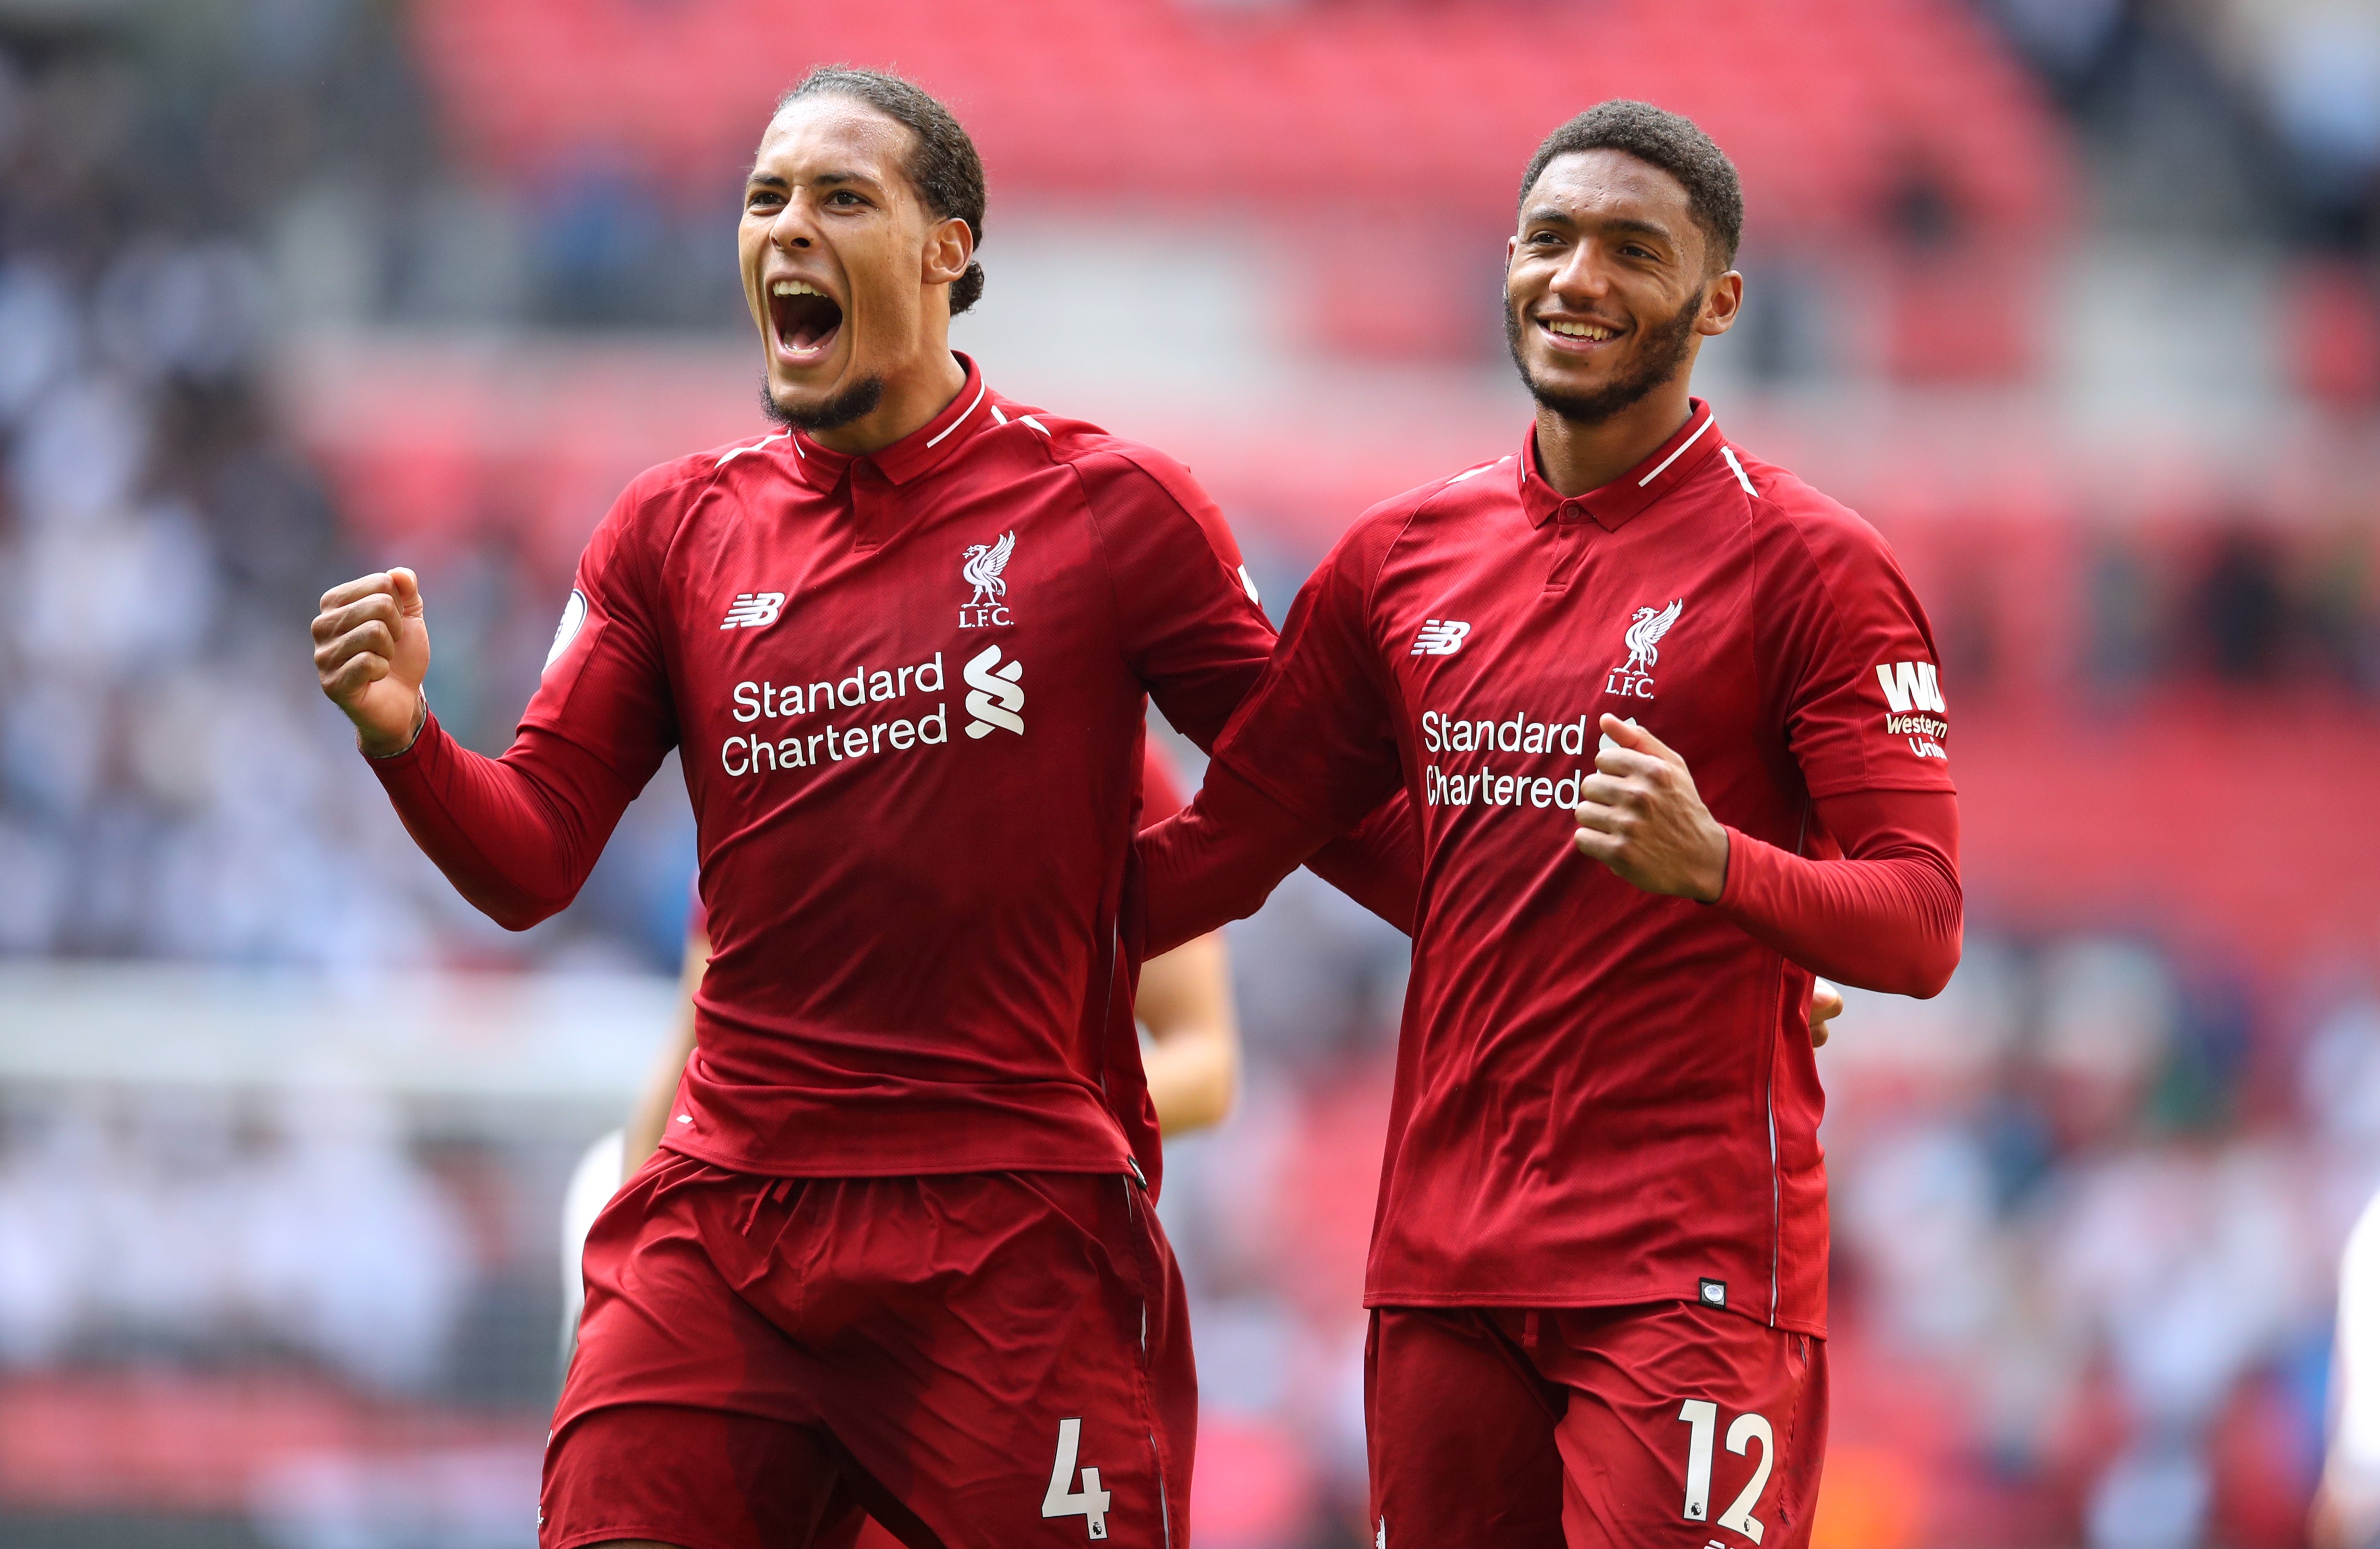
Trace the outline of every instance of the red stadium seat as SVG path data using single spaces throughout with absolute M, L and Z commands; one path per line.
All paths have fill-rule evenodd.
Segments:
M 1475 209 L 1500 208 L 1518 158 L 1552 126 L 1604 95 L 1636 95 L 1703 117 L 1764 192 L 1759 215 L 1783 234 L 1855 224 L 1873 210 L 1880 172 L 1902 146 L 1920 145 L 1944 160 L 1949 183 L 1998 226 L 2034 226 L 2058 218 L 2069 170 L 2046 108 L 1972 15 L 1953 0 L 1613 0 L 1585 17 L 1524 6 L 1465 7 L 1456 28 L 1444 9 L 1419 4 L 1193 15 L 1159 0 L 1016 0 L 999 8 L 933 3 L 787 12 L 759 0 L 424 0 L 409 13 L 424 67 L 468 155 L 515 178 L 537 181 L 582 159 L 589 144 L 632 151 L 658 188 L 707 198 L 723 167 L 741 165 L 770 97 L 813 64 L 834 59 L 899 67 L 953 100 L 986 150 L 1002 193 L 1300 206 L 1316 200 L 1442 202 L 1447 181 L 1479 184 Z

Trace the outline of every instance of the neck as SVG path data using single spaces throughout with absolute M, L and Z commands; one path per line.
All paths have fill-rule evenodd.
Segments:
M 945 345 L 928 350 L 913 367 L 885 380 L 883 396 L 875 410 L 832 430 L 812 433 L 812 440 L 825 448 L 850 455 L 866 455 L 902 440 L 929 422 L 955 398 L 965 383 L 965 371 Z
M 1540 475 L 1551 488 L 1565 497 L 1576 496 L 1609 483 L 1642 462 L 1686 424 L 1692 411 L 1689 371 L 1681 370 L 1676 377 L 1620 413 L 1593 422 L 1572 419 L 1541 403 L 1536 413 L 1536 445 Z

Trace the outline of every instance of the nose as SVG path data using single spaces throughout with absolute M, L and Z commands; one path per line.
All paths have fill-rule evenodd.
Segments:
M 811 217 L 803 199 L 795 197 L 788 200 L 770 225 L 770 242 L 778 248 L 790 250 L 806 249 L 813 246 Z
M 1549 287 L 1554 294 L 1565 300 L 1593 301 L 1608 295 L 1610 290 L 1609 281 L 1599 260 L 1597 245 L 1591 242 L 1579 242 L 1571 251 L 1552 278 Z

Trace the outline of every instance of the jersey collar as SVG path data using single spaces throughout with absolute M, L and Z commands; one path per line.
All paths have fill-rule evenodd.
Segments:
M 854 461 L 868 461 L 893 485 L 903 485 L 941 466 L 991 419 L 986 409 L 988 391 L 978 364 L 965 353 L 953 352 L 966 374 L 955 398 L 922 427 L 892 444 L 857 457 L 823 447 L 805 432 L 795 431 L 795 442 L 805 469 L 819 488 L 831 488 Z
M 1537 466 L 1534 419 L 1524 434 L 1518 474 L 1522 504 L 1532 525 L 1540 526 L 1559 514 L 1588 515 L 1612 532 L 1677 487 L 1717 454 L 1722 441 L 1706 401 L 1694 397 L 1685 424 L 1638 465 L 1604 485 L 1574 497 L 1564 497 L 1545 481 Z

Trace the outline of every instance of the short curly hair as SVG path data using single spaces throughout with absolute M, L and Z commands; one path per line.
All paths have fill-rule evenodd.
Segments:
M 1741 240 L 1743 213 L 1742 186 L 1736 167 L 1707 134 L 1689 119 L 1641 101 L 1616 99 L 1600 103 L 1555 129 L 1538 147 L 1522 181 L 1518 198 L 1524 201 L 1548 164 L 1558 156 L 1602 149 L 1619 150 L 1671 175 L 1686 191 L 1690 214 L 1704 233 L 1713 272 L 1731 267 Z
M 892 73 L 837 64 L 816 67 L 777 102 L 777 111 L 804 97 L 832 94 L 850 98 L 880 111 L 911 131 L 913 144 L 904 170 L 936 219 L 960 218 L 966 224 L 975 246 L 981 246 L 987 186 L 981 160 L 968 134 L 941 100 L 905 78 Z M 971 260 L 965 272 L 950 286 L 950 311 L 954 316 L 967 310 L 980 298 L 986 279 L 980 263 Z

